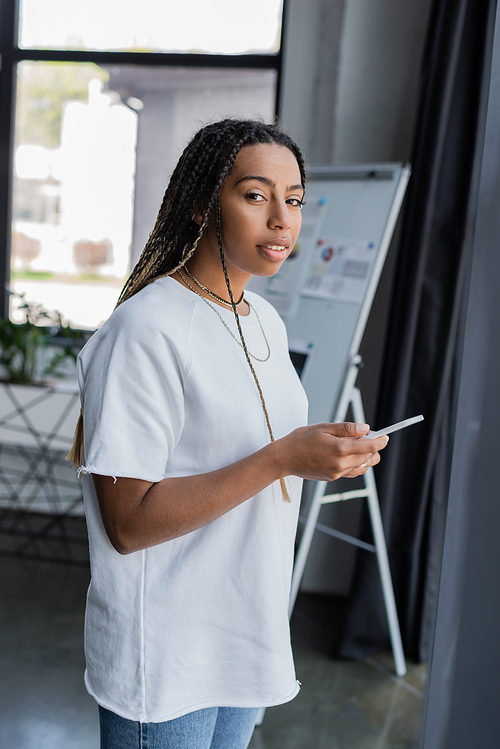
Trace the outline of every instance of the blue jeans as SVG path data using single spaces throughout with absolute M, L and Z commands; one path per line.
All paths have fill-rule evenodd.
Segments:
M 252 736 L 258 709 L 221 707 L 207 708 L 195 711 L 169 721 L 158 723 L 141 723 L 123 718 L 99 706 L 99 711 L 101 738 L 101 749 L 246 749 Z

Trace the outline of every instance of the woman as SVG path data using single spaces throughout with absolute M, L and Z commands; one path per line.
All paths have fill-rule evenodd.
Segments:
M 224 120 L 201 129 L 187 146 L 173 174 L 150 239 L 123 290 L 116 311 L 80 352 L 79 369 L 83 419 L 72 454 L 82 471 L 91 553 L 92 580 L 88 594 L 86 620 L 86 686 L 100 706 L 102 749 L 143 747 L 243 749 L 249 743 L 258 708 L 292 700 L 298 690 L 291 653 L 287 612 L 294 543 L 302 478 L 329 480 L 361 474 L 377 462 L 388 438 L 358 441 L 369 429 L 368 425 L 328 424 L 306 426 L 306 397 L 289 359 L 284 325 L 270 304 L 244 288 L 252 275 L 273 276 L 293 249 L 299 233 L 305 182 L 304 160 L 296 144 L 277 127 L 250 121 Z

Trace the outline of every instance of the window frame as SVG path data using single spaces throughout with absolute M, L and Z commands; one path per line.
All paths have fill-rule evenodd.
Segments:
M 259 69 L 272 69 L 277 71 L 275 114 L 279 120 L 281 113 L 280 94 L 282 78 L 283 44 L 287 5 L 287 0 L 283 0 L 281 38 L 278 52 L 257 54 L 211 54 L 114 51 L 25 49 L 18 46 L 19 13 L 19 0 L 0 0 L 0 287 L 4 292 L 0 299 L 0 317 L 8 316 L 11 250 L 13 174 L 17 65 L 24 60 L 74 62 L 90 62 L 102 65 L 123 65 L 169 67 L 197 67 Z

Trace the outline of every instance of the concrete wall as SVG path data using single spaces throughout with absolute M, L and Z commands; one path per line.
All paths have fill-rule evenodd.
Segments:
M 335 133 L 333 145 L 333 163 L 383 161 L 405 161 L 409 159 L 421 56 L 430 0 L 347 0 L 342 38 L 337 99 L 335 103 Z
M 288 15 L 284 39 L 284 70 L 281 97 L 283 123 L 295 133 L 313 165 L 342 163 L 407 160 L 409 156 L 422 48 L 431 0 L 310 0 L 307 4 L 297 0 L 287 0 Z

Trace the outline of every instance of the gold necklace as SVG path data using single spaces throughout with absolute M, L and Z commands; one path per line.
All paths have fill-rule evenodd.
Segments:
M 196 290 L 185 277 L 180 268 L 178 272 L 186 286 L 197 295 L 216 313 L 223 325 L 240 347 L 244 349 L 242 342 L 235 336 L 227 324 L 214 305 L 207 299 L 200 294 Z M 261 331 L 267 348 L 267 356 L 264 358 L 259 358 L 253 354 L 247 349 L 250 356 L 260 362 L 265 362 L 269 360 L 271 352 L 269 343 L 264 330 L 259 316 L 255 308 L 247 301 L 250 308 L 255 314 Z
M 203 290 L 219 302 L 231 308 L 232 308 L 232 304 L 216 294 L 209 289 L 198 281 L 186 266 L 184 266 L 183 269 L 192 280 Z M 244 290 L 239 299 L 235 304 L 235 306 L 239 306 L 244 300 Z

